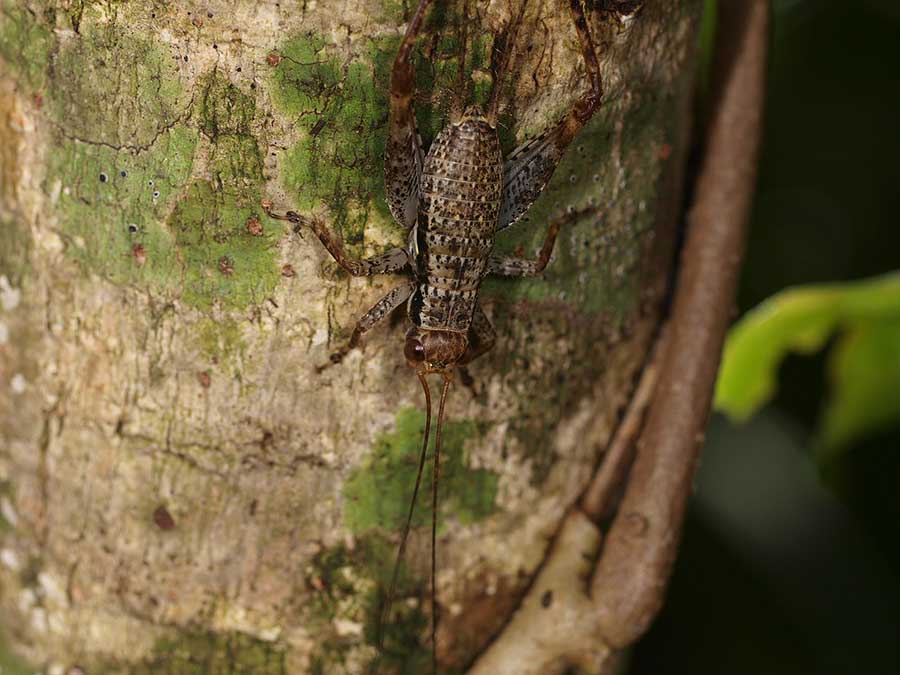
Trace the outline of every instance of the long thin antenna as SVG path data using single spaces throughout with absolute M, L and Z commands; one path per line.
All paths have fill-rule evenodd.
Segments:
M 528 0 L 522 0 L 520 9 L 517 15 L 513 18 L 504 38 L 500 59 L 493 71 L 493 80 L 490 99 L 486 114 L 486 118 L 490 124 L 496 123 L 497 113 L 499 106 L 500 92 L 502 88 L 502 82 L 506 75 L 511 56 L 515 46 L 516 37 L 524 15 Z
M 445 373 L 439 406 L 435 452 L 433 462 L 432 505 L 431 559 L 431 598 L 432 620 L 431 634 L 432 648 L 432 663 L 434 675 L 437 673 L 437 644 L 436 640 L 439 615 L 436 587 L 436 557 L 437 545 L 436 540 L 438 505 L 438 497 L 439 475 L 442 428 L 445 403 L 452 378 Z
M 402 534 L 393 570 L 391 582 L 381 615 L 378 627 L 377 642 L 379 650 L 383 649 L 384 630 L 395 595 L 400 567 L 411 527 L 411 523 L 423 472 L 430 433 L 431 417 L 431 396 L 425 375 L 417 371 L 417 376 L 422 386 L 425 395 L 426 421 L 414 490 L 410 503 L 407 517 Z

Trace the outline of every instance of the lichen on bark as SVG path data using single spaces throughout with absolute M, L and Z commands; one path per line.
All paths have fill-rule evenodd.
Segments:
M 356 255 L 374 254 L 405 240 L 384 204 L 380 167 L 386 129 L 388 72 L 410 8 L 395 2 L 69 2 L 0 0 L 0 480 L 6 529 L 0 533 L 0 609 L 9 643 L 41 669 L 80 665 L 92 672 L 362 672 L 378 663 L 387 671 L 410 672 L 429 658 L 427 589 L 429 563 L 427 527 L 413 531 L 387 651 L 374 649 L 374 629 L 397 538 L 396 507 L 408 497 L 422 413 L 421 391 L 402 360 L 399 321 L 378 330 L 341 365 L 316 373 L 359 315 L 394 282 L 345 278 L 309 233 L 294 234 L 261 214 L 260 199 L 327 219 Z M 530 281 L 486 281 L 482 296 L 500 337 L 495 351 L 473 364 L 474 388 L 454 387 L 449 403 L 447 496 L 439 539 L 440 659 L 447 668 L 462 668 L 503 624 L 544 556 L 549 538 L 589 478 L 657 322 L 666 284 L 685 148 L 694 36 L 699 2 L 658 1 L 624 26 L 599 2 L 592 18 L 607 89 L 605 105 L 575 142 L 526 222 L 497 240 L 500 251 L 531 253 L 542 240 L 547 222 L 572 207 L 587 214 L 563 232 L 548 273 Z M 566 3 L 547 0 L 529 7 L 504 97 L 501 138 L 505 153 L 556 119 L 586 86 Z M 442 125 L 456 85 L 461 3 L 440 3 L 417 50 L 417 118 L 426 144 Z M 467 72 L 481 101 L 490 89 L 491 46 L 510 18 L 506 3 L 469 3 Z

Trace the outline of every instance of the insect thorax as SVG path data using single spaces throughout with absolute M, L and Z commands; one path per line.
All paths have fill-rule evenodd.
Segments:
M 448 125 L 435 139 L 425 158 L 419 194 L 415 249 L 415 265 L 418 287 L 410 300 L 409 315 L 413 323 L 424 328 L 466 332 L 470 326 L 479 288 L 492 249 L 501 201 L 503 178 L 502 156 L 496 131 L 483 118 L 465 117 L 460 123 Z

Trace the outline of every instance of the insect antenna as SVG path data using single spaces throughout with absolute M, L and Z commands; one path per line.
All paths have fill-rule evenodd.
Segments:
M 421 481 L 430 433 L 431 417 L 431 395 L 424 373 L 416 373 L 423 388 L 425 397 L 426 421 L 414 489 L 410 502 L 407 518 L 402 533 L 392 574 L 392 578 L 381 614 L 377 632 L 377 646 L 379 650 L 383 649 L 384 631 L 395 595 L 400 567 L 411 527 L 415 504 Z
M 500 56 L 498 61 L 492 65 L 493 75 L 493 80 L 490 99 L 486 113 L 486 119 L 492 124 L 496 123 L 497 113 L 499 106 L 500 93 L 502 89 L 502 82 L 506 75 L 515 44 L 516 36 L 521 24 L 524 15 L 528 0 L 522 0 L 519 12 L 512 20 L 502 40 Z
M 436 434 L 435 452 L 433 462 L 432 507 L 431 556 L 431 598 L 432 620 L 431 632 L 433 673 L 437 673 L 437 641 L 436 643 L 439 610 L 437 603 L 436 580 L 436 557 L 437 545 L 436 540 L 438 505 L 439 470 L 443 419 L 445 404 L 452 378 L 445 373 L 439 406 Z

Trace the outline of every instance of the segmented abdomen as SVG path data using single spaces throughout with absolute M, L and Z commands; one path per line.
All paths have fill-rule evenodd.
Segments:
M 419 196 L 416 267 L 419 285 L 410 303 L 410 319 L 425 328 L 464 332 L 468 330 L 477 301 L 477 294 L 493 245 L 502 194 L 503 170 L 502 157 L 496 131 L 483 120 L 467 119 L 443 130 L 434 141 L 425 159 Z

